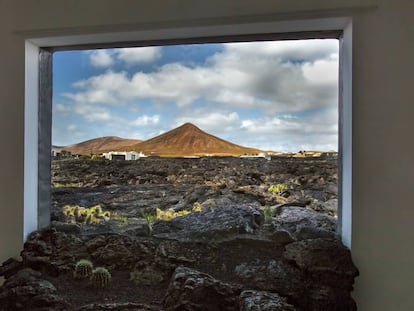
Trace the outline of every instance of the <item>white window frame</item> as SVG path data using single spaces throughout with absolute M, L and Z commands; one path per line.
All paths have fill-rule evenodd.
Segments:
M 155 26 L 151 29 L 125 32 L 116 32 L 32 38 L 26 40 L 25 51 L 25 141 L 24 164 L 24 239 L 32 231 L 45 227 L 49 224 L 50 214 L 50 158 L 51 136 L 51 87 L 51 51 L 56 50 L 95 48 L 157 45 L 193 43 L 287 39 L 328 38 L 337 35 L 340 41 L 339 90 L 339 188 L 338 231 L 345 245 L 351 248 L 352 214 L 352 19 L 347 17 L 334 18 L 261 22 L 248 22 L 218 25 L 193 27 L 189 25 L 175 28 L 159 28 Z

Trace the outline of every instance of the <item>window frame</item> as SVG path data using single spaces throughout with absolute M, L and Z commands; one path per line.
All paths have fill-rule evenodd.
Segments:
M 51 155 L 52 103 L 52 60 L 54 51 L 147 46 L 154 46 L 184 44 L 280 40 L 333 38 L 339 39 L 339 77 L 338 84 L 339 134 L 338 159 L 339 163 L 338 224 L 337 230 L 346 246 L 351 247 L 352 211 L 352 21 L 350 17 L 334 18 L 250 23 L 196 27 L 189 26 L 175 29 L 155 29 L 118 33 L 101 33 L 54 37 L 33 38 L 26 40 L 25 79 L 25 147 L 24 161 L 25 165 L 24 176 L 25 187 L 24 208 L 24 239 L 31 231 L 47 227 L 50 223 Z

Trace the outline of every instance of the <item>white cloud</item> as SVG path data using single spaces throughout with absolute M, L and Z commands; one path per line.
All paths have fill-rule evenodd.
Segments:
M 110 111 L 111 110 L 106 109 L 106 108 L 87 105 L 77 104 L 74 108 L 75 112 L 80 115 L 87 120 L 91 122 L 100 121 L 108 121 L 112 119 L 113 117 Z
M 306 63 L 303 67 L 303 72 L 304 76 L 309 82 L 313 84 L 328 85 L 335 87 L 337 83 L 338 79 L 338 61 L 333 59 L 325 59 L 323 60 L 318 60 L 312 63 Z
M 116 72 L 110 71 L 73 84 L 80 89 L 78 93 L 66 94 L 74 100 L 101 103 L 117 103 L 130 100 L 149 99 L 160 102 L 174 102 L 181 107 L 190 105 L 201 98 L 230 107 L 253 107 L 269 113 L 280 112 L 293 112 L 318 107 L 326 107 L 337 101 L 337 87 L 338 67 L 337 56 L 338 44 L 336 40 L 317 40 L 308 42 L 300 41 L 226 44 L 224 50 L 209 58 L 206 64 L 189 67 L 179 63 L 171 63 L 163 65 L 155 71 L 147 73 L 137 72 L 130 76 L 125 72 Z M 124 49 L 118 50 L 118 57 L 130 62 L 153 59 L 157 54 L 158 48 L 146 48 Z
M 313 150 L 337 150 L 338 139 L 337 130 L 338 124 L 337 120 L 338 116 L 337 109 L 334 107 L 330 109 L 305 116 L 286 114 L 273 116 L 253 117 L 247 117 L 243 118 L 236 112 L 231 112 L 223 110 L 210 111 L 206 109 L 198 109 L 190 113 L 185 114 L 174 120 L 173 128 L 189 121 L 207 132 L 240 145 L 258 148 L 263 150 L 284 151 Z
M 86 132 L 80 129 L 78 125 L 74 124 L 68 124 L 70 125 L 66 126 L 65 133 L 66 131 L 67 136 L 71 137 L 73 140 L 73 138 L 77 138 L 81 137 L 86 134 Z
M 110 103 L 115 104 L 120 104 L 127 96 L 122 92 L 127 90 L 130 84 L 126 72 L 114 72 L 109 70 L 103 74 L 92 77 L 88 79 L 78 81 L 73 84 L 74 87 L 79 89 L 81 91 L 74 93 L 64 93 L 63 95 L 79 103 L 95 103 L 106 104 Z
M 116 50 L 117 58 L 127 64 L 133 65 L 153 62 L 161 57 L 161 47 L 137 47 L 135 48 L 122 48 Z
M 72 131 L 77 130 L 78 126 L 74 124 L 71 124 L 66 127 L 66 128 L 68 131 Z
M 53 107 L 56 113 L 57 112 L 69 112 L 70 110 L 70 109 L 67 105 L 60 103 L 56 103 L 58 104 L 54 104 Z
M 239 137 L 238 143 L 246 144 L 253 147 L 278 151 L 318 150 L 338 150 L 338 116 L 337 109 L 333 108 L 323 112 L 316 113 L 310 116 L 306 117 L 287 115 L 247 119 L 242 120 L 242 124 L 238 133 Z
M 147 116 L 149 115 L 144 115 L 139 117 L 132 122 L 130 124 L 134 126 L 151 126 L 158 125 L 160 120 L 160 116 L 159 115 Z
M 230 112 L 226 111 L 216 112 L 210 112 L 203 110 L 192 111 L 192 114 L 186 115 L 180 117 L 175 120 L 175 126 L 179 126 L 187 122 L 193 123 L 193 124 L 210 133 L 214 133 L 219 134 L 225 131 L 233 130 L 237 129 L 240 125 L 240 121 L 239 116 L 237 112 Z
M 210 133 L 222 137 L 226 130 L 233 130 L 231 138 L 235 143 L 254 147 L 285 151 L 303 149 L 337 149 L 337 120 L 338 40 L 320 40 L 302 41 L 293 41 L 225 44 L 222 50 L 207 59 L 205 63 L 186 65 L 186 61 L 165 64 L 150 72 L 108 70 L 101 74 L 73 83 L 77 91 L 63 94 L 72 101 L 74 111 L 90 122 L 103 122 L 114 131 L 117 125 L 118 132 L 129 126 L 133 132 L 138 125 L 142 132 L 139 136 L 149 138 L 150 133 L 155 134 L 186 122 L 191 122 Z M 106 55 L 113 61 L 122 62 L 127 65 L 149 63 L 161 58 L 161 48 L 155 47 L 146 48 L 119 49 L 108 51 Z M 123 106 L 129 111 L 146 111 L 147 114 L 141 116 L 132 121 L 114 117 L 113 108 Z M 172 116 L 164 117 L 165 105 L 173 103 L 176 108 Z M 258 112 L 254 116 L 246 117 L 240 109 L 253 109 Z M 58 103 L 55 110 L 62 111 L 70 108 Z M 172 125 L 166 123 L 168 118 L 175 118 Z M 144 105 L 150 105 L 152 110 L 142 110 Z M 321 113 L 311 116 L 316 109 Z M 162 116 L 164 124 L 159 124 Z
M 260 59 L 264 61 L 271 59 L 278 60 L 282 62 L 313 62 L 320 59 L 335 58 L 338 52 L 338 42 L 335 40 L 289 40 L 285 41 L 251 42 L 246 42 L 234 44 L 230 43 L 224 44 L 225 53 L 223 53 L 226 57 L 222 59 L 222 55 L 218 55 L 220 61 L 226 60 L 230 63 L 234 63 L 239 58 L 251 58 L 255 62 Z
M 90 61 L 93 66 L 98 68 L 107 67 L 111 66 L 114 62 L 112 57 L 110 53 L 106 50 L 96 50 L 92 52 L 91 52 L 89 58 L 90 56 Z

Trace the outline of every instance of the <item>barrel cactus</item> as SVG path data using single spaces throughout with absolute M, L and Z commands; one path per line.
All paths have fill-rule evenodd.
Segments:
M 91 280 L 92 285 L 95 287 L 100 288 L 104 288 L 109 287 L 111 280 L 111 275 L 109 271 L 106 268 L 102 267 L 98 267 L 92 271 Z
M 93 265 L 91 261 L 85 259 L 81 259 L 76 263 L 74 273 L 74 278 L 77 279 L 84 279 L 88 278 L 92 275 Z

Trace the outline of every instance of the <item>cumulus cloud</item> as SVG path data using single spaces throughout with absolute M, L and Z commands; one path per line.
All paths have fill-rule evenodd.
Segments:
M 240 145 L 258 148 L 263 150 L 284 151 L 313 150 L 337 150 L 338 113 L 336 107 L 331 108 L 323 111 L 316 111 L 307 116 L 303 116 L 300 114 L 280 114 L 271 116 L 247 117 L 241 117 L 239 113 L 222 110 L 209 111 L 206 109 L 196 109 L 193 114 L 187 113 L 179 117 L 174 120 L 174 127 L 182 124 L 186 122 L 190 122 L 211 134 L 215 135 Z
M 149 99 L 160 102 L 174 102 L 179 106 L 188 106 L 201 98 L 230 107 L 255 107 L 267 112 L 293 112 L 312 108 L 329 106 L 337 97 L 337 86 L 338 66 L 337 55 L 338 45 L 336 40 L 315 40 L 310 42 L 298 41 L 225 44 L 223 50 L 210 57 L 204 65 L 188 66 L 181 63 L 172 63 L 166 64 L 149 73 L 136 72 L 130 76 L 125 71 L 117 72 L 112 71 L 77 82 L 74 86 L 79 88 L 79 92 L 68 94 L 72 99 L 79 101 L 115 103 L 124 100 Z M 157 48 L 149 48 L 122 49 L 117 56 L 130 63 L 152 59 L 158 55 Z
M 238 128 L 240 124 L 239 116 L 237 112 L 219 111 L 221 112 L 210 112 L 203 110 L 197 110 L 190 114 L 183 115 L 175 119 L 175 126 L 181 125 L 187 122 L 193 123 L 193 124 L 210 133 L 221 133 L 224 131 L 234 130 Z
M 338 45 L 338 40 L 300 40 L 296 41 L 232 43 L 224 44 L 222 48 L 203 62 L 177 62 L 160 65 L 149 72 L 130 69 L 135 67 L 126 66 L 124 71 L 107 70 L 103 73 L 76 82 L 72 85 L 76 91 L 62 94 L 72 102 L 74 111 L 90 122 L 103 122 L 110 124 L 117 121 L 122 123 L 126 126 L 143 128 L 144 137 L 148 135 L 149 129 L 145 133 L 143 127 L 151 128 L 151 133 L 172 128 L 186 122 L 190 122 L 215 135 L 222 136 L 227 129 L 235 132 L 231 137 L 236 143 L 253 147 L 291 151 L 300 149 L 337 149 Z M 90 57 L 95 59 L 96 63 L 108 67 L 116 61 L 129 65 L 144 64 L 157 61 L 161 56 L 161 48 L 156 47 L 94 51 Z M 130 111 L 142 111 L 143 106 L 148 104 L 154 107 L 134 120 L 115 120 L 111 109 L 122 106 Z M 164 124 L 161 130 L 160 120 L 168 104 L 175 109 L 171 126 Z M 258 112 L 250 117 L 240 111 L 243 110 Z M 55 109 L 62 112 L 68 107 L 58 104 Z
M 157 60 L 161 57 L 161 47 L 139 47 L 135 48 L 122 48 L 116 50 L 117 58 L 127 64 L 133 65 L 153 62 Z
M 285 151 L 312 150 L 338 150 L 338 114 L 337 109 L 332 108 L 322 112 L 317 112 L 307 117 L 292 115 L 281 115 L 248 119 L 242 120 L 239 134 L 240 141 L 251 146 L 268 150 Z
M 286 41 L 250 42 L 244 42 L 235 44 L 231 43 L 224 44 L 224 53 L 215 55 L 212 59 L 219 58 L 220 61 L 227 61 L 232 63 L 239 58 L 249 58 L 266 60 L 267 59 L 277 59 L 283 63 L 290 62 L 313 62 L 320 59 L 337 58 L 338 48 L 338 44 L 336 40 L 290 40 Z
M 67 105 L 60 103 L 56 103 L 58 104 L 54 104 L 54 110 L 57 112 L 69 112 L 70 110 L 70 109 Z
M 91 64 L 95 67 L 99 67 L 99 68 L 112 66 L 111 65 L 115 62 L 114 61 L 110 53 L 106 50 L 96 50 L 92 52 L 91 52 L 89 56 Z
M 126 97 L 123 93 L 124 89 L 126 91 L 130 83 L 129 82 L 126 72 L 114 72 L 109 70 L 103 74 L 91 77 L 85 80 L 81 80 L 74 83 L 73 86 L 81 91 L 74 93 L 64 93 L 62 95 L 79 103 L 102 103 L 106 104 L 109 103 L 118 104 Z
M 74 112 L 80 115 L 87 120 L 91 122 L 100 121 L 110 121 L 113 117 L 110 110 L 106 108 L 102 107 L 91 106 L 87 105 L 77 104 L 74 108 Z
M 131 125 L 136 126 L 144 127 L 145 126 L 151 126 L 158 125 L 160 120 L 160 116 L 159 115 L 147 116 L 149 115 L 144 115 L 139 117 L 130 123 Z

